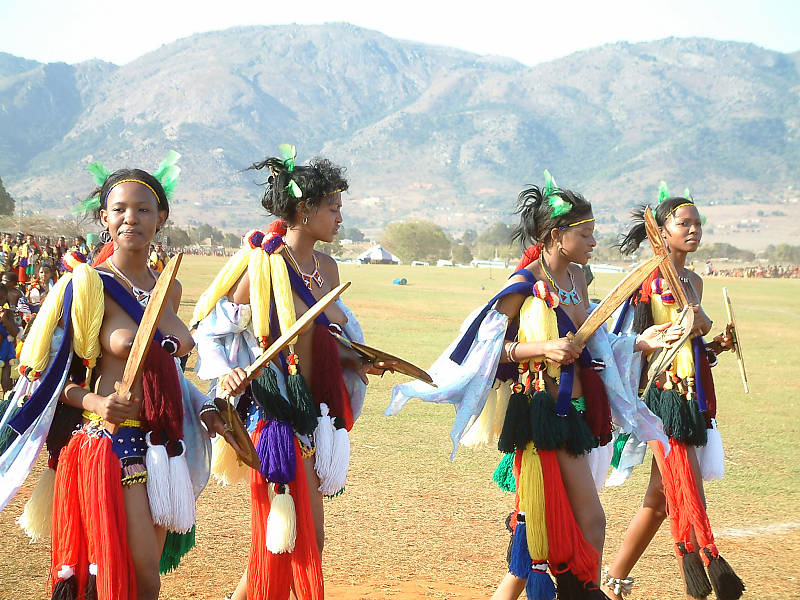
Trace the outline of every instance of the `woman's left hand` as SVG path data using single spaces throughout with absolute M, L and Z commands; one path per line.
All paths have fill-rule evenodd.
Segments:
M 200 415 L 200 418 L 206 427 L 209 437 L 213 439 L 218 434 L 222 436 L 232 447 L 237 453 L 241 453 L 241 449 L 236 442 L 231 431 L 226 428 L 225 424 L 220 415 L 218 410 L 207 410 Z
M 657 349 L 667 347 L 680 339 L 684 332 L 684 328 L 670 323 L 663 323 L 665 324 L 651 326 L 643 332 L 637 337 L 634 349 L 648 355 Z

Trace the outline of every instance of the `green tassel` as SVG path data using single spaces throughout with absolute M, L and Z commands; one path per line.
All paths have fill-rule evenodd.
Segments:
M 622 453 L 625 445 L 631 434 L 624 433 L 619 434 L 614 442 L 614 450 L 612 458 L 611 465 L 615 469 L 619 467 L 620 462 Z
M 189 532 L 182 534 L 168 531 L 161 557 L 159 567 L 160 574 L 164 575 L 176 569 L 179 565 L 183 556 L 184 556 L 196 545 L 196 525 Z
M 305 379 L 299 371 L 287 377 L 287 388 L 294 411 L 292 421 L 294 428 L 298 433 L 307 435 L 313 433 L 317 425 L 317 409 L 313 402 L 311 394 L 309 390 Z
M 536 391 L 531 398 L 529 418 L 533 442 L 539 450 L 554 450 L 562 447 L 567 440 L 568 434 L 568 419 L 560 417 L 556 414 L 556 403 L 552 396 L 546 391 Z M 575 408 L 571 407 L 572 412 Z
M 582 415 L 571 405 L 566 419 L 567 423 L 567 436 L 564 448 L 570 455 L 577 456 L 588 453 L 598 445 L 598 439 L 592 432 Z
M 292 410 L 287 401 L 282 395 L 278 386 L 276 373 L 270 368 L 265 368 L 262 374 L 256 379 L 251 382 L 251 388 L 254 398 L 264 413 L 266 417 L 282 421 L 287 421 L 291 419 L 292 414 Z
M 513 453 L 505 453 L 495 470 L 492 479 L 498 486 L 501 491 L 510 492 L 516 492 L 516 482 L 513 473 L 513 469 L 515 454 Z

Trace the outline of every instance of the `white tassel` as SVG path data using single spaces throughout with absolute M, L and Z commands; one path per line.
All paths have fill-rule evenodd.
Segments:
M 171 526 L 170 483 L 170 470 L 169 459 L 165 445 L 151 444 L 150 437 L 152 432 L 147 432 L 146 439 L 148 447 L 145 458 L 145 463 L 148 475 L 146 486 L 152 519 L 154 524 L 166 527 Z
M 46 537 L 50 534 L 53 509 L 53 501 L 55 474 L 55 469 L 46 468 L 24 508 L 22 515 L 16 521 L 34 543 Z
M 270 510 L 267 520 L 266 543 L 267 550 L 275 554 L 290 552 L 294 550 L 296 539 L 296 519 L 295 506 L 288 484 L 284 484 L 285 493 L 275 493 L 273 489 L 276 484 L 269 483 Z
M 171 523 L 170 530 L 180 534 L 188 532 L 195 525 L 196 510 L 194 493 L 189 471 L 185 456 L 185 443 L 180 439 L 182 450 L 180 455 L 169 458 L 169 488 L 171 512 Z
M 612 442 L 608 444 L 592 449 L 587 457 L 589 465 L 595 485 L 596 489 L 599 493 L 603 486 L 610 467 L 613 456 L 614 446 Z
M 314 457 L 315 470 L 320 481 L 319 491 L 323 491 L 325 483 L 329 477 L 332 457 L 335 431 L 334 419 L 329 416 L 329 409 L 326 403 L 321 403 L 319 408 L 322 416 L 318 417 L 318 426 L 315 431 L 313 437 L 315 443 L 316 449 Z
M 335 431 L 333 443 L 333 451 L 331 457 L 331 462 L 329 475 L 325 482 L 321 482 L 320 491 L 327 496 L 334 496 L 341 492 L 345 487 L 350 458 L 350 443 L 348 433 L 345 428 L 340 428 Z
M 715 419 L 711 419 L 712 428 L 707 430 L 707 442 L 705 446 L 696 448 L 697 457 L 700 465 L 702 477 L 704 481 L 709 481 L 722 478 L 725 470 L 724 461 L 724 451 L 721 436 L 717 428 Z
M 249 467 L 242 462 L 230 444 L 226 442 L 222 436 L 218 435 L 212 441 L 212 452 L 211 473 L 219 484 L 224 486 L 239 482 L 245 482 L 249 481 Z

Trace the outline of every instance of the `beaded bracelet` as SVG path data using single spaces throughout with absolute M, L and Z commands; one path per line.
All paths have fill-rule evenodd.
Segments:
M 208 412 L 215 411 L 219 414 L 219 410 L 218 408 L 215 404 L 211 403 L 207 403 L 202 406 L 200 412 L 199 410 L 198 416 L 202 416 L 204 414 Z

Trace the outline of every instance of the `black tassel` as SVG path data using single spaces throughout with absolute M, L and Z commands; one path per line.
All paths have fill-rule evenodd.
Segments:
M 557 600 L 609 600 L 607 595 L 603 591 L 598 588 L 594 582 L 581 582 L 570 570 L 565 570 L 555 575 L 556 583 L 556 596 Z M 567 565 L 559 565 L 559 570 L 567 568 Z
M 572 456 L 578 456 L 590 452 L 592 448 L 597 447 L 598 439 L 591 431 L 583 416 L 576 410 L 574 406 L 571 406 L 566 419 L 568 428 L 568 432 L 565 446 L 565 450 Z
M 713 590 L 718 600 L 735 600 L 739 599 L 746 588 L 743 582 L 727 562 L 722 556 L 713 557 L 708 549 L 703 549 L 709 559 L 708 572 Z
M 702 561 L 698 553 L 691 552 L 687 552 L 684 541 L 676 543 L 681 556 L 681 565 L 685 581 L 687 594 L 694 598 L 702 600 L 712 593 L 712 589 L 711 583 L 706 573 Z
M 60 579 L 55 583 L 51 600 L 77 600 L 78 593 L 77 586 L 77 582 L 76 577 L 72 576 L 65 580 Z
M 90 573 L 85 591 L 85 600 L 98 600 L 97 594 L 96 575 Z
M 528 400 L 528 396 L 523 392 L 515 392 L 511 394 L 502 430 L 498 440 L 498 448 L 501 452 L 508 453 L 514 452 L 517 447 L 524 449 L 528 442 L 531 441 Z
M 707 443 L 707 431 L 705 414 L 701 413 L 695 397 L 686 401 L 690 408 L 690 439 L 688 443 L 695 446 L 705 446 Z
M 532 438 L 537 448 L 543 450 L 554 450 L 560 448 L 566 443 L 569 432 L 568 418 L 560 417 L 556 414 L 556 403 L 552 396 L 546 391 L 536 391 L 531 398 L 529 419 Z
M 260 377 L 251 382 L 251 388 L 254 400 L 255 400 L 269 419 L 283 421 L 287 421 L 291 420 L 292 410 L 288 402 L 281 394 L 278 386 L 276 374 L 271 368 L 266 367 Z
M 304 377 L 298 370 L 296 373 L 287 375 L 287 389 L 293 409 L 292 422 L 294 428 L 297 433 L 308 435 L 314 432 L 318 423 L 317 419 L 318 415 L 318 410 L 312 399 L 311 393 Z

